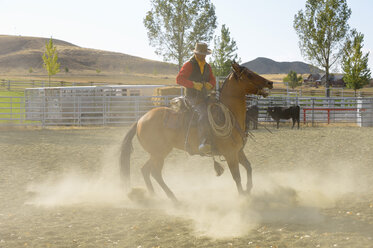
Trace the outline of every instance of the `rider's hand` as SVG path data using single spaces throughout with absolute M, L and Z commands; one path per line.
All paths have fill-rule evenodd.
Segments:
M 205 86 L 207 90 L 211 90 L 214 86 L 208 82 L 207 83 L 206 81 Z
M 201 91 L 203 87 L 203 84 L 198 82 L 193 82 L 193 88 L 199 91 Z

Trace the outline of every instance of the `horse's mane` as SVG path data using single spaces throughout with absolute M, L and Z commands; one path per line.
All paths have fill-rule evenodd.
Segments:
M 228 75 L 229 76 L 225 76 L 227 77 L 225 78 L 223 83 L 221 87 L 220 86 L 218 90 L 219 92 L 220 93 L 221 93 L 223 88 L 224 88 L 226 82 L 232 73 L 231 71 Z
M 238 75 L 232 70 L 225 79 L 222 85 L 219 89 L 218 92 L 219 90 L 219 94 L 221 93 L 225 85 L 225 84 L 228 80 L 232 73 L 236 80 L 238 80 Z M 243 66 L 239 66 L 241 70 L 246 69 L 247 69 L 247 68 Z

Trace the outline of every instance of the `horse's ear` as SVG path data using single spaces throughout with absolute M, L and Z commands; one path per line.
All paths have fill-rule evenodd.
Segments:
M 232 63 L 232 68 L 235 73 L 240 73 L 241 70 L 239 64 L 237 63 L 233 60 Z

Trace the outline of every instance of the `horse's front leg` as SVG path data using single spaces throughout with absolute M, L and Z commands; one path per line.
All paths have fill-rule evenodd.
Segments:
M 241 196 L 244 193 L 241 182 L 240 172 L 238 167 L 239 163 L 238 154 L 235 154 L 235 156 L 232 156 L 226 157 L 227 163 L 233 178 L 236 184 L 238 192 Z
M 246 193 L 248 194 L 250 193 L 253 186 L 252 179 L 252 169 L 251 164 L 248 160 L 246 156 L 243 151 L 243 149 L 241 149 L 238 155 L 239 159 L 239 163 L 246 169 L 247 175 L 247 180 Z

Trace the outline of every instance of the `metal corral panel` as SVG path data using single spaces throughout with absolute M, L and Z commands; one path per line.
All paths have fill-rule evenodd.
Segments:
M 26 120 L 41 121 L 46 124 L 54 125 L 79 125 L 96 124 L 103 125 L 103 121 L 118 120 L 118 118 L 135 118 L 139 115 L 134 113 L 144 109 L 149 110 L 148 106 L 153 107 L 150 97 L 153 95 L 155 89 L 164 85 L 116 85 L 114 86 L 94 86 L 62 87 L 40 88 L 29 88 L 25 90 L 25 102 Z M 146 97 L 142 99 L 135 99 L 135 97 L 142 97 Z M 103 118 L 109 116 L 109 119 Z
M 373 98 L 338 97 L 332 97 L 328 98 L 322 97 L 274 97 L 260 98 L 256 96 L 252 96 L 248 98 L 248 106 L 253 105 L 258 105 L 259 109 L 259 121 L 273 121 L 267 113 L 267 108 L 275 106 L 284 107 L 299 105 L 301 110 L 300 119 L 304 124 L 309 123 L 356 123 L 360 126 L 373 126 Z M 285 122 L 288 120 L 281 120 Z

